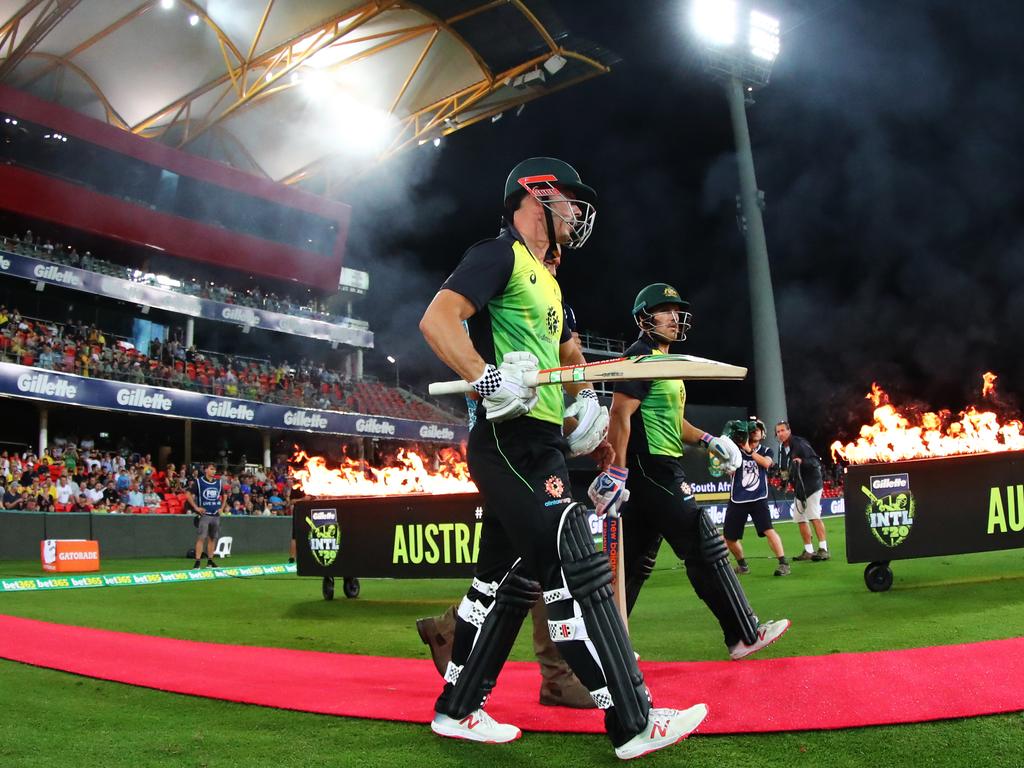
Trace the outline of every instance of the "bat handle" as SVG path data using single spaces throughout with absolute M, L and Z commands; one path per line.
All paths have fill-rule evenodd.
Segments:
M 452 380 L 454 381 L 436 382 L 430 383 L 428 387 L 428 393 L 433 396 L 452 394 L 464 394 L 474 391 L 472 386 L 468 382 L 461 380 Z M 523 376 L 523 382 L 526 386 L 531 387 L 537 386 L 539 378 L 539 371 L 528 371 Z
M 434 382 L 429 384 L 428 389 L 428 393 L 433 396 L 452 394 L 463 394 L 473 391 L 472 387 L 468 382 L 461 380 L 453 380 L 455 381 Z

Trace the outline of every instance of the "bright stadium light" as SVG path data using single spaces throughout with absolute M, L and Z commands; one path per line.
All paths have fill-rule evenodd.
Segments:
M 174 0 L 161 0 L 160 4 L 162 9 L 169 10 L 173 8 L 174 4 Z
M 196 14 L 191 14 L 188 19 L 190 26 L 197 26 L 200 21 L 200 17 Z
M 745 240 L 751 308 L 757 411 L 764 421 L 771 425 L 788 418 L 776 310 L 762 214 L 764 196 L 758 191 L 746 112 L 747 105 L 753 103 L 753 91 L 768 85 L 772 67 L 780 51 L 780 25 L 779 20 L 734 0 L 690 0 L 690 22 L 699 44 L 706 71 L 724 86 L 734 132 L 739 183 L 740 224 Z
M 698 37 L 709 44 L 719 46 L 731 46 L 735 43 L 737 30 L 737 9 L 735 0 L 694 0 L 691 7 L 691 22 Z
M 749 30 L 748 41 L 752 55 L 770 61 L 774 61 L 780 51 L 780 29 L 779 20 L 752 9 L 749 16 Z

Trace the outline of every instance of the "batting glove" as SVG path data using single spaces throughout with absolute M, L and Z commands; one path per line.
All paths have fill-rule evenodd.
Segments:
M 607 514 L 613 516 L 617 515 L 620 505 L 629 499 L 629 492 L 625 487 L 626 480 L 628 475 L 628 469 L 616 466 L 611 464 L 605 471 L 598 475 L 588 489 L 588 496 L 595 506 L 598 516 Z
M 526 372 L 539 370 L 539 360 L 529 352 L 509 352 L 504 355 L 502 364 L 499 369 L 487 364 L 483 375 L 471 384 L 482 397 L 488 421 L 499 422 L 509 420 L 528 413 L 536 403 L 538 398 L 535 388 L 526 386 L 523 382 L 523 376 Z
M 739 448 L 733 440 L 726 436 L 714 437 L 706 432 L 699 441 L 704 444 L 708 451 L 713 453 L 721 460 L 723 467 L 727 472 L 732 473 L 739 469 L 742 462 L 742 456 Z
M 607 435 L 609 422 L 608 408 L 600 405 L 597 394 L 592 388 L 582 389 L 577 395 L 575 401 L 565 412 L 565 418 L 575 418 L 578 423 L 575 429 L 567 437 L 571 457 L 589 454 L 594 451 Z

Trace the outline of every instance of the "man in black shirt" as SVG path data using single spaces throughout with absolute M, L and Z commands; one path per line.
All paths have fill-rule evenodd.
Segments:
M 797 522 L 804 545 L 804 552 L 793 561 L 824 561 L 830 559 L 824 524 L 821 519 L 821 501 L 823 482 L 820 459 L 806 439 L 793 435 L 788 421 L 780 421 L 776 426 L 776 435 L 780 443 L 780 472 L 792 487 L 795 495 L 793 518 Z M 818 541 L 818 550 L 814 551 L 809 523 L 813 524 Z

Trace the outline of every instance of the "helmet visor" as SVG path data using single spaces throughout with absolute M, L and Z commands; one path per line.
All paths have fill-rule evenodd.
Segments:
M 564 245 L 570 248 L 581 248 L 591 234 L 596 216 L 596 209 L 592 203 L 579 197 L 569 196 L 559 188 L 557 178 L 553 175 L 546 175 L 522 177 L 517 181 L 529 195 L 539 202 L 554 217 L 565 223 L 569 229 L 569 236 Z M 568 191 L 572 191 L 571 185 L 565 185 Z

